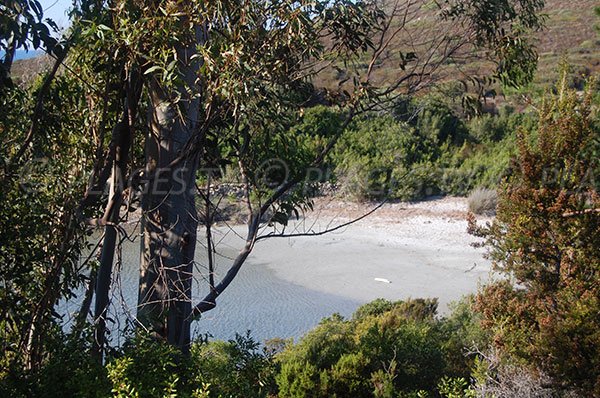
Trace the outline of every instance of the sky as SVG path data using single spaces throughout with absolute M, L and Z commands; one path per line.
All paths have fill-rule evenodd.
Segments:
M 49 18 L 56 22 L 59 27 L 65 29 L 69 24 L 68 16 L 66 14 L 67 10 L 72 6 L 72 0 L 40 0 L 40 4 L 44 10 L 44 18 Z
M 72 0 L 40 0 L 40 3 L 44 11 L 44 18 L 50 18 L 62 29 L 69 27 L 69 20 L 67 15 L 67 11 L 72 5 Z M 37 51 L 29 50 L 31 51 L 17 50 L 14 60 L 31 58 L 42 54 L 42 51 Z M 4 55 L 4 51 L 0 51 L 0 57 Z

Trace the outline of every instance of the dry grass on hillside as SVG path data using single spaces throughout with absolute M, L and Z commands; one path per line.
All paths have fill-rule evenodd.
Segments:
M 555 81 L 558 73 L 557 65 L 564 59 L 574 66 L 577 73 L 587 75 L 600 72 L 600 34 L 595 27 L 600 25 L 600 19 L 595 15 L 593 8 L 600 5 L 597 0 L 546 0 L 546 7 L 544 12 L 548 17 L 546 28 L 543 32 L 538 33 L 536 37 L 540 60 L 537 82 L 543 85 Z M 50 66 L 52 61 L 47 55 L 33 59 L 16 61 L 13 68 L 13 76 L 20 82 L 29 81 L 36 75 Z M 429 8 L 423 3 L 417 15 L 413 15 L 412 30 L 419 32 L 418 37 L 434 37 L 440 26 L 434 22 Z M 377 79 L 381 81 L 394 80 L 401 71 L 398 68 L 398 60 L 392 48 L 389 55 L 377 66 Z M 340 80 L 339 71 L 330 68 L 317 77 L 315 82 L 317 86 L 336 89 Z M 485 65 L 477 62 L 465 62 L 463 69 L 467 74 Z M 401 43 L 404 38 L 399 37 L 397 49 L 406 49 L 407 42 Z
M 540 62 L 537 81 L 541 83 L 548 83 L 556 80 L 558 76 L 557 66 L 560 62 L 564 58 L 582 74 L 592 74 L 600 72 L 600 34 L 595 27 L 600 25 L 600 19 L 594 14 L 594 8 L 600 5 L 597 0 L 546 0 L 545 12 L 548 16 L 546 31 L 537 35 L 540 57 Z

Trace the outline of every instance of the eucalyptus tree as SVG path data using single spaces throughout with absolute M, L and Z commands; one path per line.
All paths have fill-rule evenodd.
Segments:
M 541 28 L 541 0 L 363 1 L 188 1 L 101 0 L 78 3 L 74 13 L 74 45 L 67 60 L 69 71 L 84 83 L 88 122 L 96 146 L 89 186 L 76 211 L 85 224 L 105 231 L 95 287 L 96 304 L 94 312 L 96 352 L 101 358 L 114 258 L 124 237 L 121 223 L 139 204 L 141 221 L 140 281 L 137 324 L 185 350 L 190 342 L 190 322 L 216 306 L 218 297 L 231 284 L 259 239 L 298 235 L 286 233 L 285 226 L 293 215 L 312 206 L 309 193 L 303 185 L 308 172 L 321 166 L 339 138 L 357 114 L 386 107 L 396 97 L 427 89 L 437 82 L 457 76 L 470 61 L 487 59 L 496 71 L 484 73 L 514 84 L 530 77 L 535 67 L 535 53 L 522 37 L 528 30 Z M 216 243 L 212 236 L 220 198 L 214 195 L 214 167 L 227 164 L 239 172 L 248 224 L 239 253 L 229 264 L 219 280 L 215 269 Z M 302 119 L 302 109 L 320 101 L 337 105 L 342 117 L 335 132 L 310 132 L 308 139 L 293 133 L 292 126 Z M 195 276 L 206 280 L 201 300 L 193 302 L 192 283 Z M 336 84 L 321 92 L 312 84 L 325 75 L 335 76 Z M 206 264 L 195 263 L 196 242 L 206 248 Z M 87 314 L 91 289 L 81 311 Z M 198 215 L 197 204 L 202 202 L 202 212 Z M 197 233 L 201 223 L 204 234 Z
M 455 66 L 482 57 L 496 62 L 496 76 L 509 83 L 532 77 L 535 54 L 519 34 L 541 26 L 541 1 L 456 1 L 437 4 L 423 1 L 393 2 L 308 1 L 132 2 L 113 1 L 102 12 L 104 23 L 89 23 L 86 28 L 101 56 L 120 66 L 123 79 L 123 116 L 113 131 L 113 151 L 137 139 L 133 129 L 139 122 L 136 109 L 142 89 L 146 94 L 147 119 L 138 128 L 145 131 L 144 169 L 128 180 L 139 182 L 128 188 L 127 201 L 137 189 L 141 196 L 142 226 L 138 320 L 142 326 L 184 349 L 189 343 L 191 321 L 215 306 L 219 295 L 230 285 L 259 239 L 287 235 L 282 227 L 261 235 L 263 225 L 285 225 L 293 214 L 310 206 L 310 200 L 302 186 L 308 169 L 320 166 L 354 116 L 384 105 L 396 96 L 423 90 L 461 69 Z M 218 198 L 211 198 L 210 175 L 199 171 L 224 163 L 234 164 L 240 175 L 247 215 L 247 230 L 241 250 L 218 281 L 214 267 L 216 251 L 211 232 Z M 309 82 L 333 69 L 338 75 L 338 89 L 326 99 L 339 105 L 344 118 L 336 132 L 317 138 L 318 144 L 308 147 L 288 132 L 316 92 Z M 104 216 L 90 223 L 115 229 L 125 172 L 115 154 L 96 175 L 95 192 L 108 180 L 108 169 L 112 167 L 112 188 Z M 207 248 L 205 275 L 207 285 L 203 300 L 191 301 L 197 239 Z M 106 297 L 112 260 L 109 254 L 99 268 L 104 280 L 97 285 L 97 297 Z M 263 167 L 272 157 L 285 160 L 285 168 Z M 95 315 L 101 319 L 108 301 L 99 300 Z M 198 195 L 202 198 L 203 214 L 199 217 L 195 206 Z M 197 177 L 209 182 L 205 189 L 197 189 Z M 382 74 L 381 65 L 393 64 L 397 67 Z M 105 243 L 104 250 L 112 253 L 114 240 Z M 205 231 L 202 237 L 197 233 L 200 218 Z M 115 151 L 126 157 L 127 149 Z

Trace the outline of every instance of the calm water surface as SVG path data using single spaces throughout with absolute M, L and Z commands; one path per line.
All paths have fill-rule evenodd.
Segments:
M 231 339 L 238 333 L 243 334 L 250 330 L 253 337 L 259 341 L 277 337 L 286 338 L 298 338 L 318 324 L 321 319 L 337 312 L 348 317 L 361 303 L 348 298 L 311 290 L 276 277 L 273 271 L 265 265 L 253 261 L 251 256 L 243 266 L 236 278 L 223 294 L 218 299 L 216 308 L 208 312 L 191 326 L 194 335 L 199 336 L 207 333 L 218 339 Z M 117 330 L 130 327 L 135 322 L 134 317 L 136 311 L 139 268 L 139 242 L 124 242 L 123 249 L 121 270 L 114 275 L 113 288 L 111 294 L 111 312 L 109 326 L 113 333 L 112 341 L 116 344 L 120 343 Z M 195 271 L 194 301 L 197 302 L 206 288 L 206 284 L 199 285 L 203 275 L 201 267 L 205 255 L 202 246 L 198 244 L 196 260 L 200 265 Z M 61 312 L 72 314 L 79 309 L 82 292 L 77 298 L 61 304 Z M 225 273 L 230 260 L 221 256 L 216 268 L 216 273 Z M 230 259 L 237 252 L 232 249 L 225 249 L 221 253 Z

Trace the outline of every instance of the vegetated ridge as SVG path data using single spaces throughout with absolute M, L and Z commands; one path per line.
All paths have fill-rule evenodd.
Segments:
M 600 25 L 600 20 L 594 12 L 594 8 L 598 6 L 598 2 L 594 0 L 573 0 L 568 2 L 561 0 L 546 0 L 546 6 L 544 12 L 547 16 L 546 27 L 543 31 L 536 34 L 535 42 L 540 57 L 536 83 L 545 86 L 557 80 L 558 72 L 555 66 L 563 59 L 569 62 L 580 76 L 588 76 L 600 71 L 600 37 L 596 27 Z M 51 60 L 47 55 L 28 59 L 15 61 L 13 68 L 13 75 L 19 81 L 29 81 L 51 65 Z M 334 86 L 335 82 L 329 81 L 328 75 L 321 76 L 317 84 L 325 87 Z M 385 63 L 378 69 L 386 70 Z

